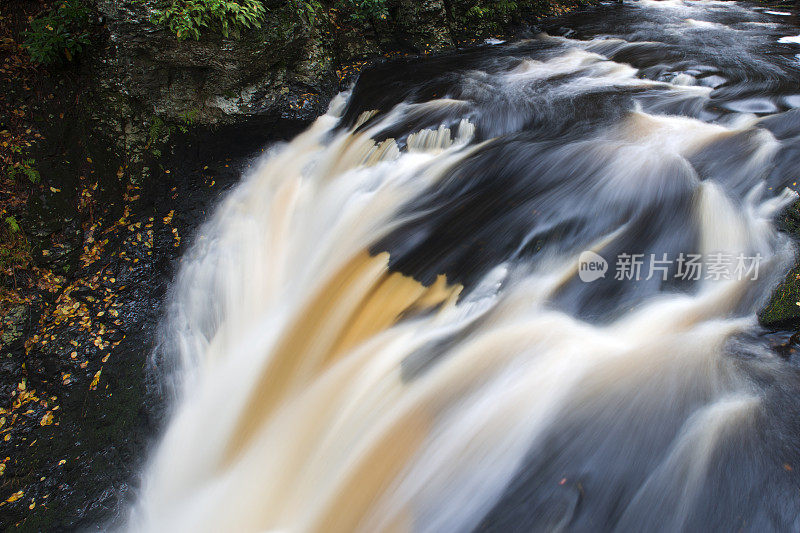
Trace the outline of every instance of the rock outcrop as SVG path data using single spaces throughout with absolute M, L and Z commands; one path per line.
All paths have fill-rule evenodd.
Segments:
M 197 40 L 180 41 L 168 29 L 154 22 L 159 0 L 95 0 L 102 28 L 102 44 L 88 60 L 89 78 L 94 83 L 91 110 L 93 122 L 116 147 L 128 165 L 141 170 L 148 149 L 167 144 L 166 139 L 174 128 L 239 124 L 254 119 L 265 121 L 284 119 L 307 121 L 322 113 L 330 100 L 347 83 L 347 74 L 358 70 L 349 67 L 392 53 L 429 53 L 455 48 L 519 26 L 524 22 L 564 9 L 562 4 L 524 2 L 461 0 L 434 0 L 426 3 L 409 0 L 388 0 L 386 16 L 356 20 L 335 7 L 337 2 L 322 2 L 314 16 L 298 10 L 291 1 L 265 0 L 268 15 L 261 28 L 244 31 L 238 38 L 224 38 L 209 29 Z M 583 0 L 569 0 L 575 6 Z

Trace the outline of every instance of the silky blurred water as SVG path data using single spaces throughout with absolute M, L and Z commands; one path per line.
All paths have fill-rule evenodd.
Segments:
M 163 329 L 158 365 L 177 390 L 173 417 L 143 476 L 143 489 L 129 521 L 132 531 L 309 531 L 796 530 L 800 525 L 800 395 L 797 369 L 759 340 L 755 314 L 794 259 L 794 246 L 772 221 L 793 199 L 800 159 L 800 65 L 791 17 L 731 2 L 642 1 L 568 17 L 548 34 L 426 58 L 394 60 L 372 67 L 303 134 L 267 154 L 220 205 L 184 261 Z

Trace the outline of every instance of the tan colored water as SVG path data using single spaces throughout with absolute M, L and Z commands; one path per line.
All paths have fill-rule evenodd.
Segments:
M 768 191 L 754 180 L 741 197 L 697 169 L 708 148 L 746 138 L 747 158 L 739 170 L 756 175 L 770 164 L 781 145 L 751 114 L 718 123 L 631 106 L 609 127 L 598 127 L 584 138 L 541 142 L 521 136 L 511 140 L 532 145 L 491 164 L 547 162 L 546 172 L 532 165 L 508 185 L 487 181 L 487 190 L 565 175 L 538 193 L 548 199 L 522 213 L 548 227 L 583 215 L 593 224 L 560 235 L 578 240 L 579 246 L 545 246 L 534 262 L 520 259 L 527 242 L 542 238 L 536 226 L 513 253 L 482 271 L 478 281 L 465 287 L 436 270 L 429 285 L 389 268 L 391 260 L 434 232 L 452 230 L 469 243 L 471 227 L 402 230 L 439 212 L 422 202 L 417 211 L 406 206 L 437 191 L 470 187 L 468 168 L 498 144 L 473 142 L 476 132 L 519 127 L 518 114 L 477 127 L 467 102 L 484 98 L 493 105 L 562 91 L 570 102 L 604 87 L 623 92 L 659 91 L 663 101 L 679 104 L 709 99 L 710 88 L 645 80 L 634 67 L 614 62 L 587 47 L 622 47 L 620 39 L 580 42 L 556 39 L 567 51 L 543 59 L 521 61 L 501 76 L 469 71 L 460 96 L 400 105 L 387 113 L 363 112 L 352 128 L 336 129 L 348 95 L 341 95 L 307 131 L 264 157 L 220 206 L 186 259 L 176 286 L 164 337 L 183 390 L 169 425 L 148 466 L 129 527 L 137 531 L 441 532 L 473 530 L 508 496 L 512 502 L 501 508 L 513 516 L 513 486 L 526 496 L 538 530 L 570 529 L 583 509 L 611 509 L 604 528 L 648 525 L 650 509 L 657 529 L 690 529 L 707 487 L 719 487 L 727 467 L 720 458 L 740 442 L 756 442 L 766 403 L 762 376 L 786 376 L 780 360 L 767 354 L 745 360 L 731 356 L 731 341 L 756 328 L 753 303 L 758 281 L 701 279 L 689 290 L 630 291 L 630 298 L 611 301 L 613 290 L 593 292 L 575 278 L 582 249 L 608 255 L 616 247 L 660 243 L 661 232 L 700 253 L 761 254 L 764 277 L 788 263 L 793 251 L 770 221 L 796 195 Z M 401 142 L 380 136 L 410 117 L 453 112 L 458 119 L 412 132 Z M 443 239 L 417 253 L 431 265 L 446 264 L 446 253 L 462 243 Z M 499 194 L 471 208 L 519 217 L 516 203 L 496 200 Z M 644 213 L 678 205 L 648 225 L 626 216 L 651 199 Z M 478 243 L 488 248 L 511 233 L 511 220 Z M 610 319 L 586 320 L 580 312 L 607 304 Z M 386 251 L 375 246 L 395 231 L 409 240 Z M 521 472 L 532 474 L 526 485 L 513 485 Z M 446 195 L 440 210 L 453 208 Z M 477 251 L 465 261 L 481 261 Z

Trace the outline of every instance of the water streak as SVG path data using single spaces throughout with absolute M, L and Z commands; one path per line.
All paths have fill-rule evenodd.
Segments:
M 735 3 L 675 1 L 627 6 L 614 20 L 591 19 L 579 40 L 547 35 L 411 62 L 380 65 L 364 72 L 351 93 L 341 94 L 307 131 L 263 157 L 204 225 L 173 289 L 159 354 L 160 367 L 180 391 L 171 421 L 149 465 L 130 522 L 131 530 L 210 531 L 456 531 L 790 529 L 800 524 L 798 436 L 800 406 L 797 371 L 758 341 L 755 313 L 793 258 L 793 247 L 772 221 L 797 195 L 784 188 L 795 178 L 800 122 L 787 106 L 787 91 L 798 71 L 788 56 L 769 56 L 762 48 L 776 39 L 750 24 L 767 18 Z M 758 273 L 681 279 L 675 263 L 656 271 L 656 258 L 682 255 L 759 257 Z M 607 276 L 586 283 L 578 277 L 579 255 L 588 249 L 609 261 Z M 617 260 L 627 254 L 642 256 L 640 279 L 615 279 Z M 754 89 L 767 105 L 753 105 Z

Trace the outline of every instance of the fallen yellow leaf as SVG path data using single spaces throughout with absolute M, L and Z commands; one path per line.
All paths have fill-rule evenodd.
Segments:
M 51 425 L 53 422 L 53 414 L 51 411 L 47 411 L 40 421 L 40 425 L 43 426 Z
M 102 368 L 96 372 L 90 386 L 91 391 L 92 390 L 96 390 L 96 388 L 99 382 L 102 371 Z

